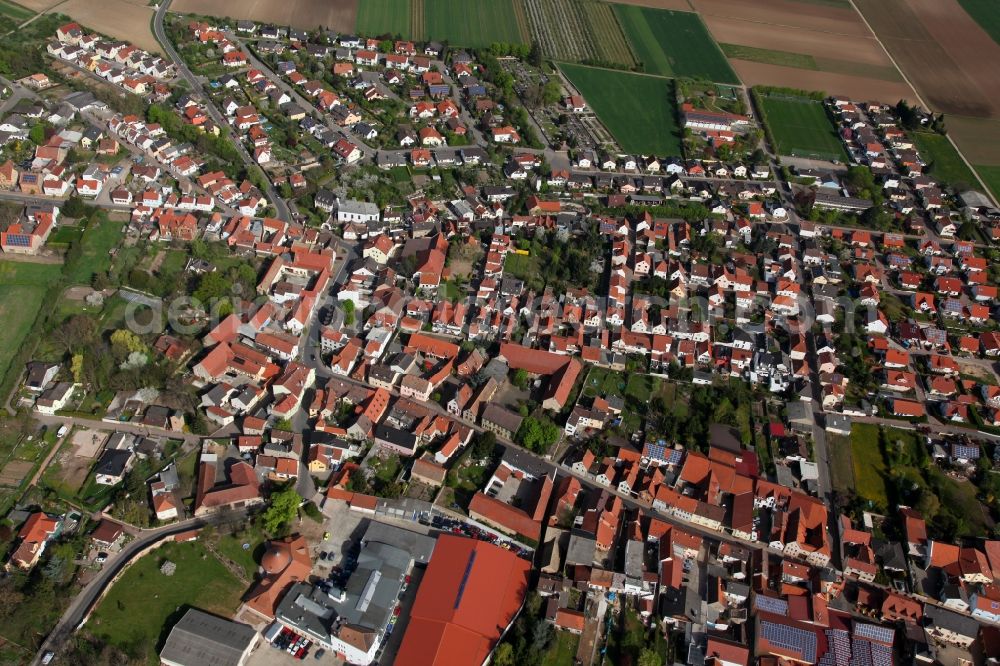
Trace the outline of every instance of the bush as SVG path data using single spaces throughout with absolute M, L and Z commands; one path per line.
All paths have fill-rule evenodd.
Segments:
M 322 522 L 324 517 L 317 505 L 313 502 L 309 500 L 302 508 L 304 513 L 311 519 L 317 522 Z

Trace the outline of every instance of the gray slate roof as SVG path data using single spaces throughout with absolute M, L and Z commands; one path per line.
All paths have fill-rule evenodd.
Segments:
M 223 619 L 196 609 L 190 609 L 172 629 L 160 655 L 161 661 L 169 666 L 238 666 L 244 654 L 257 637 L 257 632 L 250 626 Z

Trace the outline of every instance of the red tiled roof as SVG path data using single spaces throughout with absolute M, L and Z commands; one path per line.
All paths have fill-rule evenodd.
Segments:
M 412 666 L 462 666 L 482 664 L 519 609 L 526 594 L 530 564 L 509 551 L 484 542 L 451 535 L 444 535 L 439 538 L 411 611 L 411 619 L 395 662 Z

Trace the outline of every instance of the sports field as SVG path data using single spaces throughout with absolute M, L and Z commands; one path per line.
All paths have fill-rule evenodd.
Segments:
M 739 80 L 716 43 L 697 14 L 629 5 L 615 5 L 615 12 L 636 54 L 646 72 L 663 75 L 672 75 L 711 80 L 719 83 L 738 84 Z
M 954 185 L 976 186 L 977 182 L 973 174 L 946 136 L 930 132 L 916 132 L 913 137 L 918 151 L 925 161 L 929 164 L 928 174 L 935 178 L 947 184 Z
M 21 349 L 22 345 L 32 328 L 43 300 L 47 294 L 49 286 L 58 279 L 62 267 L 58 264 L 42 264 L 0 261 L 0 321 L 4 322 L 0 330 L 0 381 L 4 380 L 12 361 Z
M 424 40 L 446 41 L 453 45 L 472 47 L 481 47 L 496 43 L 524 43 L 528 41 L 527 35 L 523 34 L 518 19 L 513 0 L 423 0 L 424 22 Z
M 803 98 L 763 95 L 761 99 L 764 120 L 767 124 L 776 143 L 778 152 L 783 155 L 787 155 L 846 161 L 847 156 L 842 144 L 821 102 Z
M 356 29 L 359 34 L 367 36 L 389 35 L 409 38 L 411 31 L 411 0 L 361 0 L 358 5 Z
M 672 81 L 664 78 L 564 63 L 559 65 L 564 74 L 578 90 L 625 151 L 637 154 L 654 154 L 664 156 L 681 156 L 681 149 Z

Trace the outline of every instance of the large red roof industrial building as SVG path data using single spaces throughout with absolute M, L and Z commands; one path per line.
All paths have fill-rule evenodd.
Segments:
M 442 535 L 438 540 L 417 594 L 395 664 L 410 666 L 481 666 L 519 610 L 526 596 L 530 563 L 511 552 L 489 543 L 453 535 Z

